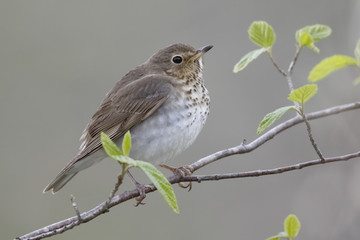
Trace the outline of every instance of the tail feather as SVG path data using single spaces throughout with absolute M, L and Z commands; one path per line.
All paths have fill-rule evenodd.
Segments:
M 68 182 L 79 172 L 68 173 L 70 172 L 61 172 L 52 182 L 47 185 L 43 191 L 43 193 L 52 190 L 53 195 L 54 194 L 58 191 Z
M 60 190 L 63 186 L 73 178 L 78 172 L 83 170 L 89 167 L 105 158 L 107 156 L 105 152 L 106 151 L 100 150 L 102 151 L 97 151 L 86 157 L 82 157 L 79 154 L 63 168 L 57 176 L 47 185 L 43 191 L 44 193 L 51 190 L 53 194 Z

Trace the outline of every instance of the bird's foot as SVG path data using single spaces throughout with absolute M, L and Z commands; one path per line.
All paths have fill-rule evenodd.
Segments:
M 146 192 L 147 188 L 151 188 L 151 185 L 143 184 L 141 184 L 137 182 L 135 182 L 136 187 L 139 192 L 139 196 L 134 199 L 136 199 L 136 203 L 135 205 L 136 207 L 140 205 L 144 205 L 143 201 L 146 197 Z
M 136 203 L 135 205 L 136 207 L 140 205 L 144 205 L 143 201 L 146 197 L 146 192 L 147 188 L 151 188 L 152 187 L 151 185 L 143 184 L 142 184 L 135 180 L 135 179 L 129 171 L 128 170 L 128 175 L 134 184 L 135 184 L 136 188 L 139 192 L 139 196 L 134 199 L 136 199 Z
M 179 168 L 172 167 L 167 165 L 161 164 L 159 166 L 169 170 L 175 174 L 177 174 L 181 176 L 181 177 L 190 176 L 194 170 L 193 168 L 188 165 L 179 167 Z M 187 184 L 185 184 L 181 182 L 179 182 L 178 185 L 182 188 L 188 188 L 188 190 L 189 192 L 192 188 L 192 182 L 190 182 Z

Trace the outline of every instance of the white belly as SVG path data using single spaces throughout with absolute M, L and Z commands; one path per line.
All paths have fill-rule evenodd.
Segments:
M 132 142 L 132 148 L 130 152 L 130 155 L 133 159 L 146 161 L 155 164 L 161 164 L 173 159 L 177 155 L 189 147 L 193 143 L 200 132 L 206 120 L 209 110 L 208 105 L 204 104 L 200 106 L 189 106 L 185 96 L 172 96 L 153 115 L 131 130 Z M 117 142 L 118 146 L 121 146 L 122 137 Z

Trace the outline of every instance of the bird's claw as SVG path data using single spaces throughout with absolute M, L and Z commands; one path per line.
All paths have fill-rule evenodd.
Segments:
M 167 165 L 162 164 L 159 166 L 169 170 L 175 174 L 177 174 L 181 176 L 182 178 L 186 176 L 190 176 L 194 170 L 193 168 L 188 165 L 179 167 L 179 168 L 172 167 Z M 192 188 L 192 182 L 190 182 L 187 184 L 185 184 L 181 182 L 178 183 L 179 187 L 184 188 L 188 188 L 188 190 L 189 192 Z
M 152 186 L 148 185 L 141 184 L 137 182 L 135 184 L 137 189 L 139 192 L 139 196 L 135 198 L 136 200 L 137 201 L 135 205 L 136 207 L 140 205 L 144 205 L 145 203 L 141 202 L 146 198 L 146 189 L 151 187 Z

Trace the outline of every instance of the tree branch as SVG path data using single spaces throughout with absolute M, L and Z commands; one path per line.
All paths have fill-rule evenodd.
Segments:
M 220 174 L 204 175 L 193 175 L 184 177 L 184 178 L 180 180 L 184 182 L 189 181 L 198 181 L 196 182 L 208 181 L 228 179 L 236 178 L 255 177 L 267 175 L 272 175 L 290 171 L 299 170 L 303 168 L 321 164 L 350 160 L 350 159 L 360 157 L 360 151 L 354 153 L 328 158 L 323 159 L 325 160 L 319 159 L 313 160 L 292 165 L 271 169 L 241 172 L 231 173 Z
M 296 52 L 294 58 L 291 62 L 288 68 L 288 75 L 290 75 L 291 76 L 296 62 L 298 58 L 303 46 L 296 46 Z
M 273 57 L 271 52 L 270 51 L 266 51 L 266 52 L 272 63 L 278 72 L 284 76 L 286 78 L 288 77 L 288 73 L 285 72 L 276 62 Z
M 194 163 L 190 165 L 194 170 L 194 171 L 213 162 L 226 157 L 236 154 L 241 154 L 253 151 L 254 150 L 273 138 L 277 135 L 285 130 L 298 124 L 304 122 L 303 118 L 299 115 L 286 121 L 271 129 L 264 134 L 248 144 L 244 144 L 223 150 L 219 151 L 201 159 Z M 305 115 L 308 120 L 312 120 L 320 118 L 325 117 L 343 112 L 360 108 L 360 102 L 353 102 L 355 103 L 346 104 L 333 107 L 315 112 L 309 113 Z
M 121 194 L 114 196 L 110 202 L 106 201 L 103 202 L 94 208 L 77 216 L 72 217 L 44 227 L 15 239 L 28 240 L 32 240 L 41 239 L 62 233 L 76 226 L 89 221 L 106 212 L 112 207 L 139 196 L 139 190 L 133 190 L 131 191 L 126 191 Z M 355 153 L 329 158 L 325 158 L 325 162 L 319 159 L 279 168 L 235 173 L 220 174 L 200 176 L 190 176 L 182 177 L 179 175 L 174 175 L 168 178 L 172 184 L 184 181 L 199 181 L 216 180 L 232 178 L 239 178 L 261 176 L 272 174 L 278 174 L 284 172 L 301 169 L 302 168 L 326 163 L 349 160 L 353 158 L 360 157 L 360 152 L 355 152 Z M 203 158 L 188 166 L 195 171 L 211 163 L 223 158 L 233 155 L 251 152 L 287 129 L 296 125 L 304 121 L 305 120 L 299 115 L 278 125 L 248 144 L 243 143 L 238 146 L 219 151 Z M 312 120 L 360 108 L 360 102 L 351 103 L 333 107 L 319 111 L 306 114 L 307 120 Z M 156 190 L 155 186 L 149 185 L 152 187 L 146 188 L 146 193 L 152 192 Z
M 325 159 L 313 137 L 311 127 L 309 122 L 305 114 L 301 112 L 301 116 L 302 116 L 304 121 L 307 128 L 308 135 L 311 143 L 317 154 L 322 161 L 325 161 Z
M 294 91 L 294 85 L 292 79 L 292 73 L 295 65 L 303 46 L 300 45 L 296 47 L 296 51 L 295 55 L 288 68 L 287 72 L 280 68 L 274 59 L 271 53 L 271 51 L 267 51 L 267 53 L 273 64 L 276 69 L 286 78 L 290 92 L 290 93 Z M 298 110 L 297 111 L 299 115 L 301 115 L 305 123 L 310 141 L 314 149 L 322 161 L 325 161 L 325 159 L 316 143 L 316 142 L 312 134 L 310 123 L 308 121 L 306 116 L 303 111 L 303 103 L 301 107 L 298 102 L 294 101 L 293 101 Z

